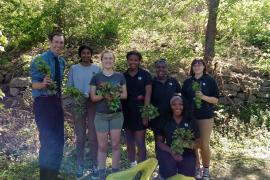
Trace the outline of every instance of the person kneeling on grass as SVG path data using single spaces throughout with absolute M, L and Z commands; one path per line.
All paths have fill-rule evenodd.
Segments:
M 174 138 L 174 133 L 176 129 L 181 128 L 185 130 L 191 130 L 197 137 L 197 130 L 196 125 L 193 120 L 190 120 L 189 115 L 185 113 L 185 109 L 182 97 L 178 95 L 174 95 L 170 100 L 170 104 L 173 114 L 172 118 L 167 121 L 166 125 L 157 132 L 157 146 L 156 155 L 158 160 L 159 168 L 159 172 L 161 177 L 166 178 L 173 176 L 178 173 L 188 176 L 194 177 L 196 168 L 196 157 L 194 148 L 196 144 L 193 140 L 189 147 L 183 149 L 182 155 L 176 154 L 173 150 L 172 145 Z M 184 142 L 179 142 L 182 143 Z
M 94 122 L 97 134 L 98 146 L 98 158 L 99 179 L 101 180 L 105 179 L 106 169 L 106 154 L 108 143 L 108 133 L 111 137 L 112 151 L 112 172 L 116 172 L 119 170 L 120 154 L 120 141 L 121 131 L 123 123 L 123 115 L 122 113 L 120 99 L 127 99 L 126 82 L 124 76 L 120 73 L 114 72 L 113 68 L 115 60 L 115 57 L 113 53 L 109 51 L 104 51 L 101 55 L 101 61 L 103 69 L 101 73 L 96 74 L 91 81 L 90 85 L 91 85 L 90 92 L 92 101 L 96 103 L 96 113 Z M 114 96 L 118 92 L 113 92 L 113 95 L 111 90 L 119 87 L 119 93 L 116 100 Z

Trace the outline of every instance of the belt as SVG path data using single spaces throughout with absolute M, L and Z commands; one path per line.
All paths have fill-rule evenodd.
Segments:
M 117 113 L 122 112 L 120 109 L 114 112 L 107 113 L 97 112 L 96 113 L 108 115 L 111 115 Z
M 61 95 L 57 94 L 53 95 L 41 95 L 37 97 L 43 98 L 54 97 L 61 98 Z

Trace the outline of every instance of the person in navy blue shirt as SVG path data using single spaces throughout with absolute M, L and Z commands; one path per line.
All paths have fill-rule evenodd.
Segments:
M 170 106 L 170 100 L 172 96 L 176 94 L 181 93 L 181 87 L 177 80 L 173 78 L 168 75 L 168 70 L 167 63 L 165 59 L 160 59 L 155 62 L 156 75 L 157 76 L 153 78 L 152 88 L 151 103 L 156 107 L 157 107 L 159 112 L 159 116 L 156 118 L 150 121 L 150 125 L 155 135 L 156 135 L 156 132 L 161 128 L 165 126 L 166 120 L 170 119 L 170 118 L 172 114 Z
M 157 141 L 156 156 L 158 160 L 159 168 L 159 172 L 162 178 L 167 178 L 173 176 L 178 173 L 188 176 L 195 177 L 196 161 L 196 156 L 194 148 L 196 147 L 196 143 L 195 138 L 190 147 L 184 149 L 183 155 L 178 154 L 174 154 L 171 148 L 171 143 L 172 145 L 174 131 L 178 128 L 190 129 L 194 133 L 194 137 L 198 137 L 198 131 L 196 121 L 191 118 L 186 110 L 186 106 L 184 101 L 182 97 L 178 95 L 174 95 L 170 100 L 170 107 L 173 113 L 171 117 L 167 121 L 165 125 L 157 131 Z
M 53 32 L 49 37 L 50 49 L 33 60 L 30 67 L 30 71 L 32 79 L 32 95 L 34 99 L 34 104 L 33 104 L 35 119 L 39 133 L 40 144 L 39 157 L 40 179 L 43 180 L 54 179 L 58 179 L 58 175 L 61 162 L 63 154 L 64 138 L 64 115 L 62 107 L 61 94 L 61 87 L 65 65 L 65 61 L 60 55 L 64 47 L 64 38 L 62 34 L 58 32 Z M 37 60 L 43 59 L 50 69 L 51 73 L 51 77 L 41 73 L 37 66 Z M 56 85 L 56 92 L 50 92 L 47 87 L 54 81 Z
M 140 162 L 146 160 L 146 153 L 145 138 L 146 128 L 148 125 L 148 119 L 142 119 L 140 111 L 141 107 L 150 103 L 152 88 L 152 81 L 150 73 L 143 69 L 139 67 L 140 63 L 142 59 L 142 55 L 137 51 L 129 51 L 126 56 L 128 65 L 128 70 L 124 74 L 126 80 L 127 86 L 127 91 L 128 95 L 127 99 L 122 101 L 123 108 L 124 122 L 123 128 L 125 129 L 127 144 L 128 159 L 131 163 L 131 167 L 137 164 L 136 158 L 136 145 L 138 152 L 138 161 Z
M 208 74 L 207 74 L 205 62 L 201 59 L 194 59 L 191 64 L 190 75 L 191 77 L 185 80 L 182 88 L 182 92 L 184 96 L 185 96 L 189 103 L 189 107 L 191 112 L 197 120 L 200 132 L 200 145 L 203 168 L 201 171 L 200 166 L 199 158 L 197 158 L 197 166 L 196 177 L 201 179 L 201 174 L 205 180 L 209 179 L 210 152 L 210 137 L 214 123 L 214 105 L 218 103 L 219 91 L 218 86 L 215 80 Z M 197 91 L 195 92 L 192 88 L 192 83 L 197 82 L 200 86 L 201 91 Z M 195 98 L 199 98 L 201 101 L 201 107 L 196 106 Z M 203 171 L 203 174 L 200 172 Z

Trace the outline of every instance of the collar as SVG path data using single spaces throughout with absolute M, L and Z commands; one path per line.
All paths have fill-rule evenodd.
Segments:
M 128 70 L 125 72 L 128 76 L 132 77 L 136 77 L 137 76 L 141 73 L 142 70 L 139 66 L 137 73 L 133 76 L 130 75 L 128 71 Z
M 196 79 L 194 74 L 192 77 L 192 80 L 199 81 L 205 79 L 206 75 L 207 74 L 203 74 L 199 79 Z
M 55 53 L 53 53 L 50 49 L 46 52 L 48 52 L 49 56 L 53 58 L 57 58 L 57 60 L 60 56 L 55 55 Z
M 164 84 L 165 84 L 171 81 L 172 78 L 169 76 L 168 76 Z M 153 81 L 155 81 L 161 83 L 158 79 L 156 75 L 153 79 Z

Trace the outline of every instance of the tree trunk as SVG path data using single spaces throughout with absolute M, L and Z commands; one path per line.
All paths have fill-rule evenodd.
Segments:
M 207 0 L 208 6 L 209 15 L 208 16 L 208 20 L 205 38 L 205 45 L 204 56 L 204 60 L 206 63 L 208 67 L 207 67 L 210 71 L 211 72 L 213 71 L 212 66 L 212 61 L 215 55 L 215 40 L 217 28 L 216 30 L 217 19 L 218 9 L 219 4 L 219 0 Z

